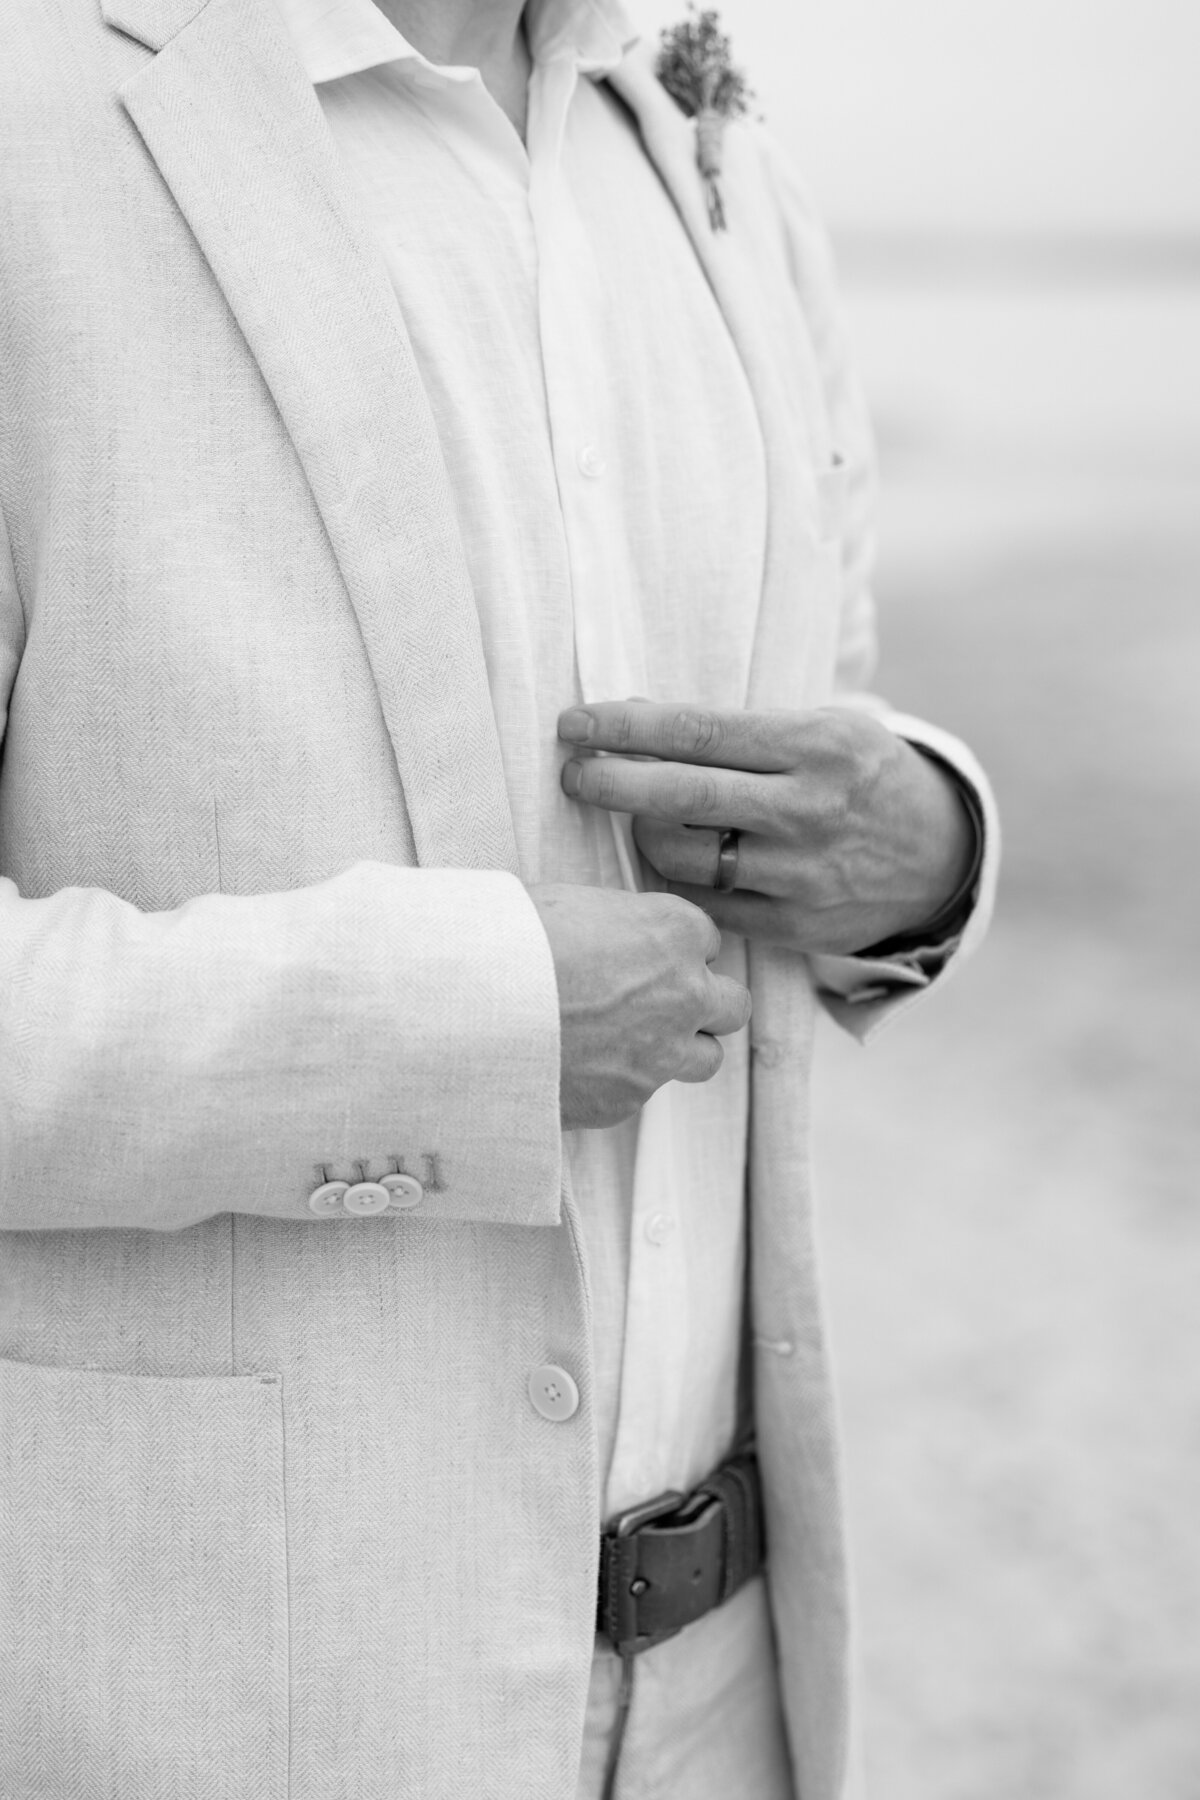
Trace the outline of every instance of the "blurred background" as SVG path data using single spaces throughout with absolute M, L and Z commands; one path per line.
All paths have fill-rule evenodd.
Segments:
M 861 1596 L 866 1755 L 872 1800 L 1200 1800 L 1200 722 L 1200 6 L 1192 0 L 723 0 L 719 10 L 770 124 L 800 160 L 829 222 L 881 443 L 885 489 L 878 588 L 885 651 L 878 687 L 897 704 L 955 729 L 979 751 L 995 779 L 1006 829 L 1006 868 L 994 937 L 979 959 L 933 1004 L 864 1053 L 830 1027 L 823 1048 L 819 1117 L 826 1263 L 847 1437 L 848 1481 Z M 648 30 L 680 17 L 683 0 L 633 0 Z

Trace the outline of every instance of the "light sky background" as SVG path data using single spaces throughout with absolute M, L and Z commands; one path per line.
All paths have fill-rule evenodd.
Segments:
M 1200 232 L 1200 0 L 723 0 L 716 8 L 771 126 L 801 161 L 831 226 L 854 229 Z M 647 36 L 684 16 L 684 0 L 627 0 L 635 21 Z

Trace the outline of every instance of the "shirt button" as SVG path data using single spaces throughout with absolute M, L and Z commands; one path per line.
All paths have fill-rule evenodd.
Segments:
M 594 444 L 588 443 L 580 447 L 577 456 L 578 469 L 587 479 L 598 479 L 604 475 L 607 465 L 600 451 Z
M 346 1212 L 354 1215 L 367 1216 L 378 1214 L 387 1210 L 391 1197 L 387 1189 L 379 1183 L 367 1181 L 357 1183 L 347 1189 L 342 1198 L 342 1204 Z
M 309 1208 L 316 1216 L 325 1217 L 343 1214 L 343 1197 L 347 1192 L 349 1184 L 344 1181 L 335 1181 L 325 1182 L 312 1192 L 308 1201 Z
M 418 1206 L 423 1198 L 423 1187 L 420 1181 L 410 1175 L 403 1174 L 390 1174 L 382 1177 L 379 1184 L 389 1193 L 391 1210 L 407 1210 Z
M 556 1365 L 543 1365 L 532 1371 L 528 1383 L 528 1394 L 535 1409 L 542 1417 L 554 1422 L 564 1422 L 574 1415 L 579 1405 L 579 1393 L 575 1381 L 565 1370 Z
M 676 1228 L 676 1221 L 672 1216 L 662 1212 L 656 1212 L 647 1219 L 644 1229 L 645 1236 L 651 1244 L 662 1245 Z

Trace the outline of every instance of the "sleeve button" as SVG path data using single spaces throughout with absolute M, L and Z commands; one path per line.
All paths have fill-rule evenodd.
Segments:
M 323 1183 L 310 1194 L 308 1204 L 310 1211 L 319 1217 L 328 1217 L 343 1214 L 343 1197 L 348 1189 L 348 1182 L 335 1180 Z
M 409 1210 L 418 1206 L 425 1195 L 421 1182 L 413 1176 L 403 1173 L 384 1175 L 379 1184 L 388 1192 L 390 1201 L 390 1211 Z
M 357 1183 L 347 1188 L 342 1198 L 342 1204 L 346 1212 L 358 1216 L 371 1216 L 387 1211 L 391 1197 L 385 1187 L 376 1182 L 365 1181 Z

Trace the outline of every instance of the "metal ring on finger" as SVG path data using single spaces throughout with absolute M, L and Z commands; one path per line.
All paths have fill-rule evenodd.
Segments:
M 713 887 L 716 891 L 725 892 L 733 890 L 736 884 L 738 868 L 740 829 L 729 828 L 719 831 L 717 864 Z

